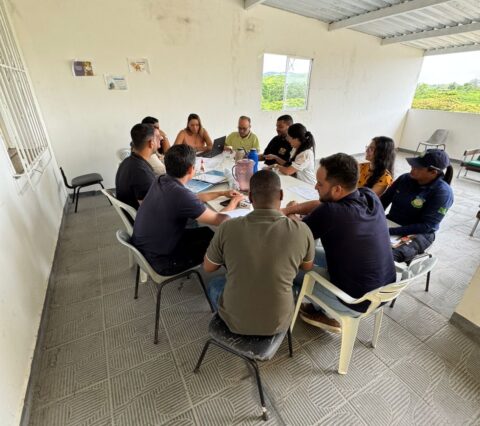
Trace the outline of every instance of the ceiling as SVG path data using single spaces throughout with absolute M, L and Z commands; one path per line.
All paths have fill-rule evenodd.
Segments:
M 397 0 L 245 0 L 245 8 L 249 9 L 261 4 L 316 19 L 328 24 L 329 31 L 336 31 L 346 28 L 379 37 L 384 45 L 399 43 L 424 50 L 426 55 L 431 55 L 480 50 L 480 0 L 409 0 L 405 1 Z

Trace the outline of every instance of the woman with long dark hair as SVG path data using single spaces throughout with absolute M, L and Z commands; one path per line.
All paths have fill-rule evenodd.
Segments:
M 293 175 L 297 178 L 305 182 L 315 185 L 316 181 L 314 161 L 315 157 L 315 141 L 313 136 L 301 123 L 295 123 L 288 127 L 287 140 L 293 148 L 289 166 L 277 166 L 280 172 L 287 175 Z
M 179 132 L 177 136 L 175 141 L 175 145 L 181 144 L 185 144 L 190 146 L 194 148 L 196 152 L 212 150 L 213 143 L 206 129 L 202 127 L 201 118 L 196 114 L 192 113 L 188 116 L 187 123 L 187 127 Z
M 395 146 L 394 142 L 391 138 L 384 136 L 377 136 L 372 139 L 370 143 L 366 148 L 366 158 L 369 162 L 359 164 L 359 177 L 358 186 L 371 188 L 378 196 L 382 195 L 385 190 L 393 183 L 393 173 L 395 158 Z

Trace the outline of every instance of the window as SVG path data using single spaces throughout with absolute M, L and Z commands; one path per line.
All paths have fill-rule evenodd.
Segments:
M 0 0 L 0 138 L 6 148 L 12 164 L 12 170 L 17 177 L 28 174 L 37 167 L 44 153 L 48 152 L 48 140 L 35 102 L 34 97 L 22 59 L 13 34 L 12 28 L 8 19 L 4 1 Z
M 261 104 L 262 110 L 270 111 L 287 110 L 307 110 L 309 84 L 312 60 L 282 55 L 268 54 L 264 54 L 262 86 L 262 99 Z

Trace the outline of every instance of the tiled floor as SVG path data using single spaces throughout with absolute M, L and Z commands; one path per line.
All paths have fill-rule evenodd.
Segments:
M 133 299 L 134 272 L 129 268 L 127 252 L 115 240 L 114 231 L 121 228 L 121 223 L 103 195 L 81 197 L 78 214 L 69 213 L 59 243 L 58 255 L 55 261 L 53 289 L 38 380 L 34 387 L 34 399 L 30 425 L 227 425 L 232 424 L 327 425 L 394 425 L 431 424 L 480 425 L 480 348 L 450 324 L 448 320 L 480 260 L 480 228 L 474 238 L 468 237 L 480 199 L 480 184 L 457 180 L 454 184 L 456 202 L 446 218 L 432 252 L 439 257 L 439 264 L 432 274 L 431 291 L 426 293 L 421 282 L 413 284 L 399 299 L 394 309 L 387 308 L 377 349 L 370 348 L 372 320 L 362 323 L 348 376 L 336 374 L 340 338 L 298 322 L 294 331 L 294 358 L 288 358 L 285 342 L 273 360 L 260 366 L 271 419 L 266 423 L 261 421 L 256 387 L 242 361 L 211 347 L 199 374 L 191 373 L 206 338 L 210 312 L 197 282 L 186 282 L 165 287 L 161 315 L 161 337 L 158 345 L 153 344 L 155 289 L 151 282 L 141 286 L 138 300 Z

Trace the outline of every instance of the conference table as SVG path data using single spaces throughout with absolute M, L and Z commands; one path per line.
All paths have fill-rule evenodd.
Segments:
M 319 199 L 318 193 L 312 185 L 290 176 L 279 173 L 279 175 L 283 192 L 283 199 L 281 205 L 282 209 L 291 201 L 295 201 L 299 203 Z M 225 165 L 223 156 L 219 154 L 219 156 L 207 159 L 203 158 L 203 165 L 206 173 L 211 170 L 223 171 Z M 228 199 L 227 197 L 220 197 L 208 202 L 207 205 L 215 211 L 219 211 L 223 209 L 223 205 L 219 204 Z M 223 182 L 212 187 L 202 192 L 224 191 L 229 189 L 228 182 Z M 200 170 L 200 163 L 201 159 L 197 158 L 197 162 L 196 169 Z M 263 162 L 259 162 L 258 169 L 261 170 L 263 166 Z

